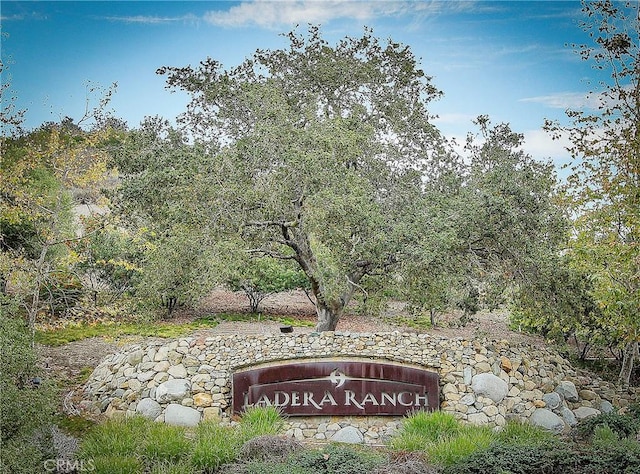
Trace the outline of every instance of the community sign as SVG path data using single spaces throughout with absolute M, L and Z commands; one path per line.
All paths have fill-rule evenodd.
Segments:
M 235 413 L 240 413 L 250 406 L 274 406 L 289 416 L 338 415 L 402 415 L 419 410 L 436 410 L 439 405 L 439 378 L 436 372 L 401 364 L 383 363 L 367 360 L 349 360 L 329 361 L 320 359 L 313 361 L 282 363 L 250 368 L 235 372 L 233 376 L 233 408 Z

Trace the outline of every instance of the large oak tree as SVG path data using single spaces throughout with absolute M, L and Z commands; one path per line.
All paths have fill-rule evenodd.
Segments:
M 192 99 L 180 122 L 192 141 L 211 159 L 207 177 L 197 194 L 218 212 L 202 223 L 220 238 L 226 236 L 240 241 L 245 250 L 256 257 L 294 260 L 306 274 L 317 306 L 318 330 L 332 330 L 356 291 L 366 292 L 368 276 L 385 274 L 404 257 L 406 249 L 417 242 L 421 230 L 417 226 L 423 176 L 436 180 L 441 166 L 443 139 L 432 124 L 427 104 L 440 95 L 407 46 L 390 41 L 383 43 L 366 30 L 361 38 L 345 38 L 332 47 L 314 26 L 305 34 L 290 32 L 288 49 L 260 50 L 237 67 L 226 69 L 214 59 L 206 59 L 196 67 L 162 67 L 158 73 L 166 75 L 169 87 L 187 91 Z

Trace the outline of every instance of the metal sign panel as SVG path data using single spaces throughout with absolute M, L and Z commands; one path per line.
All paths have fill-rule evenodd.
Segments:
M 284 363 L 238 371 L 233 376 L 233 411 L 239 413 L 249 406 L 276 406 L 284 413 L 291 416 L 336 415 L 392 415 L 401 416 L 415 410 L 437 410 L 439 405 L 439 375 L 435 372 L 400 364 L 353 360 L 345 361 L 333 361 L 320 360 L 312 361 Z

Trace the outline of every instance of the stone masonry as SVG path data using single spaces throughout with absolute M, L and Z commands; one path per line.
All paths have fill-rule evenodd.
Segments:
M 109 416 L 138 414 L 156 420 L 190 427 L 204 420 L 213 420 L 224 423 L 231 423 L 231 377 L 235 370 L 252 365 L 283 360 L 326 358 L 358 358 L 406 363 L 437 371 L 440 376 L 440 409 L 452 413 L 463 422 L 501 427 L 510 417 L 526 420 L 556 432 L 566 431 L 581 418 L 625 407 L 637 399 L 638 393 L 632 389 L 624 389 L 573 369 L 569 362 L 552 349 L 524 344 L 511 344 L 507 341 L 451 339 L 431 335 L 393 332 L 380 334 L 326 332 L 306 334 L 259 335 L 220 335 L 198 338 L 192 337 L 130 346 L 107 358 L 96 367 L 85 387 L 82 409 Z M 288 420 L 287 435 L 303 441 L 348 440 L 352 442 L 380 443 L 396 432 L 402 422 L 400 417 L 293 417 Z

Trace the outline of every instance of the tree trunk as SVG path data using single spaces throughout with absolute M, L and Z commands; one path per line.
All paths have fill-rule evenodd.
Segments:
M 316 331 L 320 332 L 327 331 L 335 331 L 338 322 L 343 312 L 344 308 L 345 307 L 339 304 L 329 305 L 320 301 L 316 298 L 317 303 L 316 305 L 316 309 L 318 320 L 316 327 Z
M 638 342 L 634 340 L 628 343 L 625 348 L 623 354 L 623 358 L 622 367 L 618 379 L 619 383 L 627 385 L 630 383 L 631 376 L 633 371 L 634 363 L 639 356 Z

